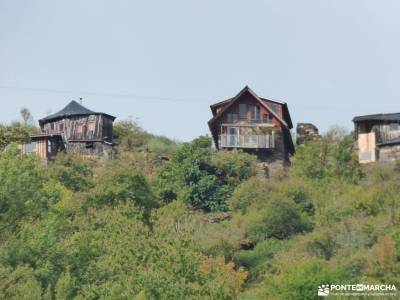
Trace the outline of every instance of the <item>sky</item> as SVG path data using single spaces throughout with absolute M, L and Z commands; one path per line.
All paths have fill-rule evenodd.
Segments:
M 61 109 L 73 99 L 83 98 L 83 104 L 89 109 L 114 115 L 120 120 L 132 118 L 148 131 L 186 142 L 208 132 L 207 122 L 211 117 L 209 105 L 237 94 L 245 85 L 249 85 L 259 96 L 287 102 L 294 123 L 311 122 L 323 132 L 335 124 L 352 129 L 352 118 L 357 115 L 400 111 L 400 1 L 377 0 L 277 0 L 273 1 L 197 0 L 140 1 L 102 0 L 34 0 L 0 0 L 0 123 L 6 123 L 20 119 L 20 107 L 28 107 L 36 120 Z

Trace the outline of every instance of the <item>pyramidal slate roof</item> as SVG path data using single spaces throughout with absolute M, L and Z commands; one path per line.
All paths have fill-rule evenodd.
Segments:
M 94 115 L 99 114 L 107 116 L 113 119 L 114 121 L 115 117 L 104 113 L 95 112 L 91 110 L 88 109 L 77 102 L 73 100 L 68 104 L 68 105 L 58 112 L 54 114 L 52 114 L 46 117 L 39 120 L 40 125 L 41 124 L 54 120 L 72 116 L 79 116 Z

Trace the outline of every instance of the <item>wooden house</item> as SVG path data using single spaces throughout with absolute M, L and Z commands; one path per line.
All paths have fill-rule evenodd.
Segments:
M 68 153 L 77 153 L 86 156 L 94 156 L 109 157 L 113 152 L 113 122 L 116 118 L 108 114 L 91 111 L 75 101 L 71 101 L 65 108 L 56 113 L 39 120 L 42 133 L 31 136 L 31 143 L 23 145 L 22 149 L 24 153 L 36 153 L 42 158 L 47 160 L 59 152 L 64 150 Z
M 360 116 L 353 118 L 355 129 L 356 148 L 357 150 L 360 163 L 366 163 L 380 161 L 392 161 L 400 158 L 400 113 L 391 113 L 389 114 L 380 114 Z
M 260 160 L 266 162 L 280 162 L 284 164 L 289 162 L 290 157 L 295 150 L 290 131 L 293 127 L 287 104 L 273 100 L 260 97 L 246 85 L 235 97 L 211 105 L 211 109 L 213 116 L 208 123 L 215 145 L 217 149 L 240 149 L 257 155 Z

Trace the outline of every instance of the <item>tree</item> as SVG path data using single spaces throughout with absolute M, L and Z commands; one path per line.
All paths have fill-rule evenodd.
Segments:
M 76 192 L 88 190 L 89 188 L 93 186 L 93 172 L 90 165 L 90 161 L 84 160 L 81 156 L 74 154 L 68 154 L 60 153 L 56 158 L 54 162 L 50 166 L 50 172 L 52 177 L 62 183 L 66 187 L 71 190 Z
M 31 113 L 28 108 L 24 107 L 22 109 L 21 107 L 20 113 L 25 125 L 32 123 L 33 123 L 33 118 L 31 114 Z
M 159 196 L 166 202 L 169 202 L 180 198 L 195 207 L 210 211 L 227 210 L 226 199 L 230 197 L 236 185 L 254 175 L 255 158 L 251 155 L 235 151 L 229 152 L 217 152 L 210 148 L 210 137 L 201 137 L 192 142 L 185 144 L 172 155 L 171 159 L 162 166 L 158 174 L 155 186 Z
M 26 216 L 37 216 L 46 211 L 51 204 L 57 202 L 61 193 L 58 186 L 53 182 L 49 181 L 45 170 L 36 156 L 21 156 L 20 152 L 14 147 L 12 147 L 0 153 L 0 222 L 1 226 L 0 230 L 11 227 L 17 227 L 20 220 Z
M 10 126 L 0 125 L 0 150 L 4 149 L 6 146 L 12 143 L 19 143 L 28 142 L 30 139 L 29 130 L 25 127 L 20 125 L 19 123 L 15 123 Z
M 343 136 L 335 133 L 329 133 L 324 138 L 315 141 L 311 141 L 299 146 L 296 150 L 296 154 L 294 158 L 294 171 L 297 175 L 311 179 L 320 180 L 337 180 L 352 183 L 358 182 L 363 176 L 362 170 L 354 153 L 353 146 L 353 141 L 350 135 Z

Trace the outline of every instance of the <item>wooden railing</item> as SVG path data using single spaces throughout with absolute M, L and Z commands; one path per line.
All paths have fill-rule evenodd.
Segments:
M 237 135 L 221 134 L 219 137 L 219 141 L 220 147 L 227 148 L 275 148 L 275 137 L 273 134 L 261 135 Z

